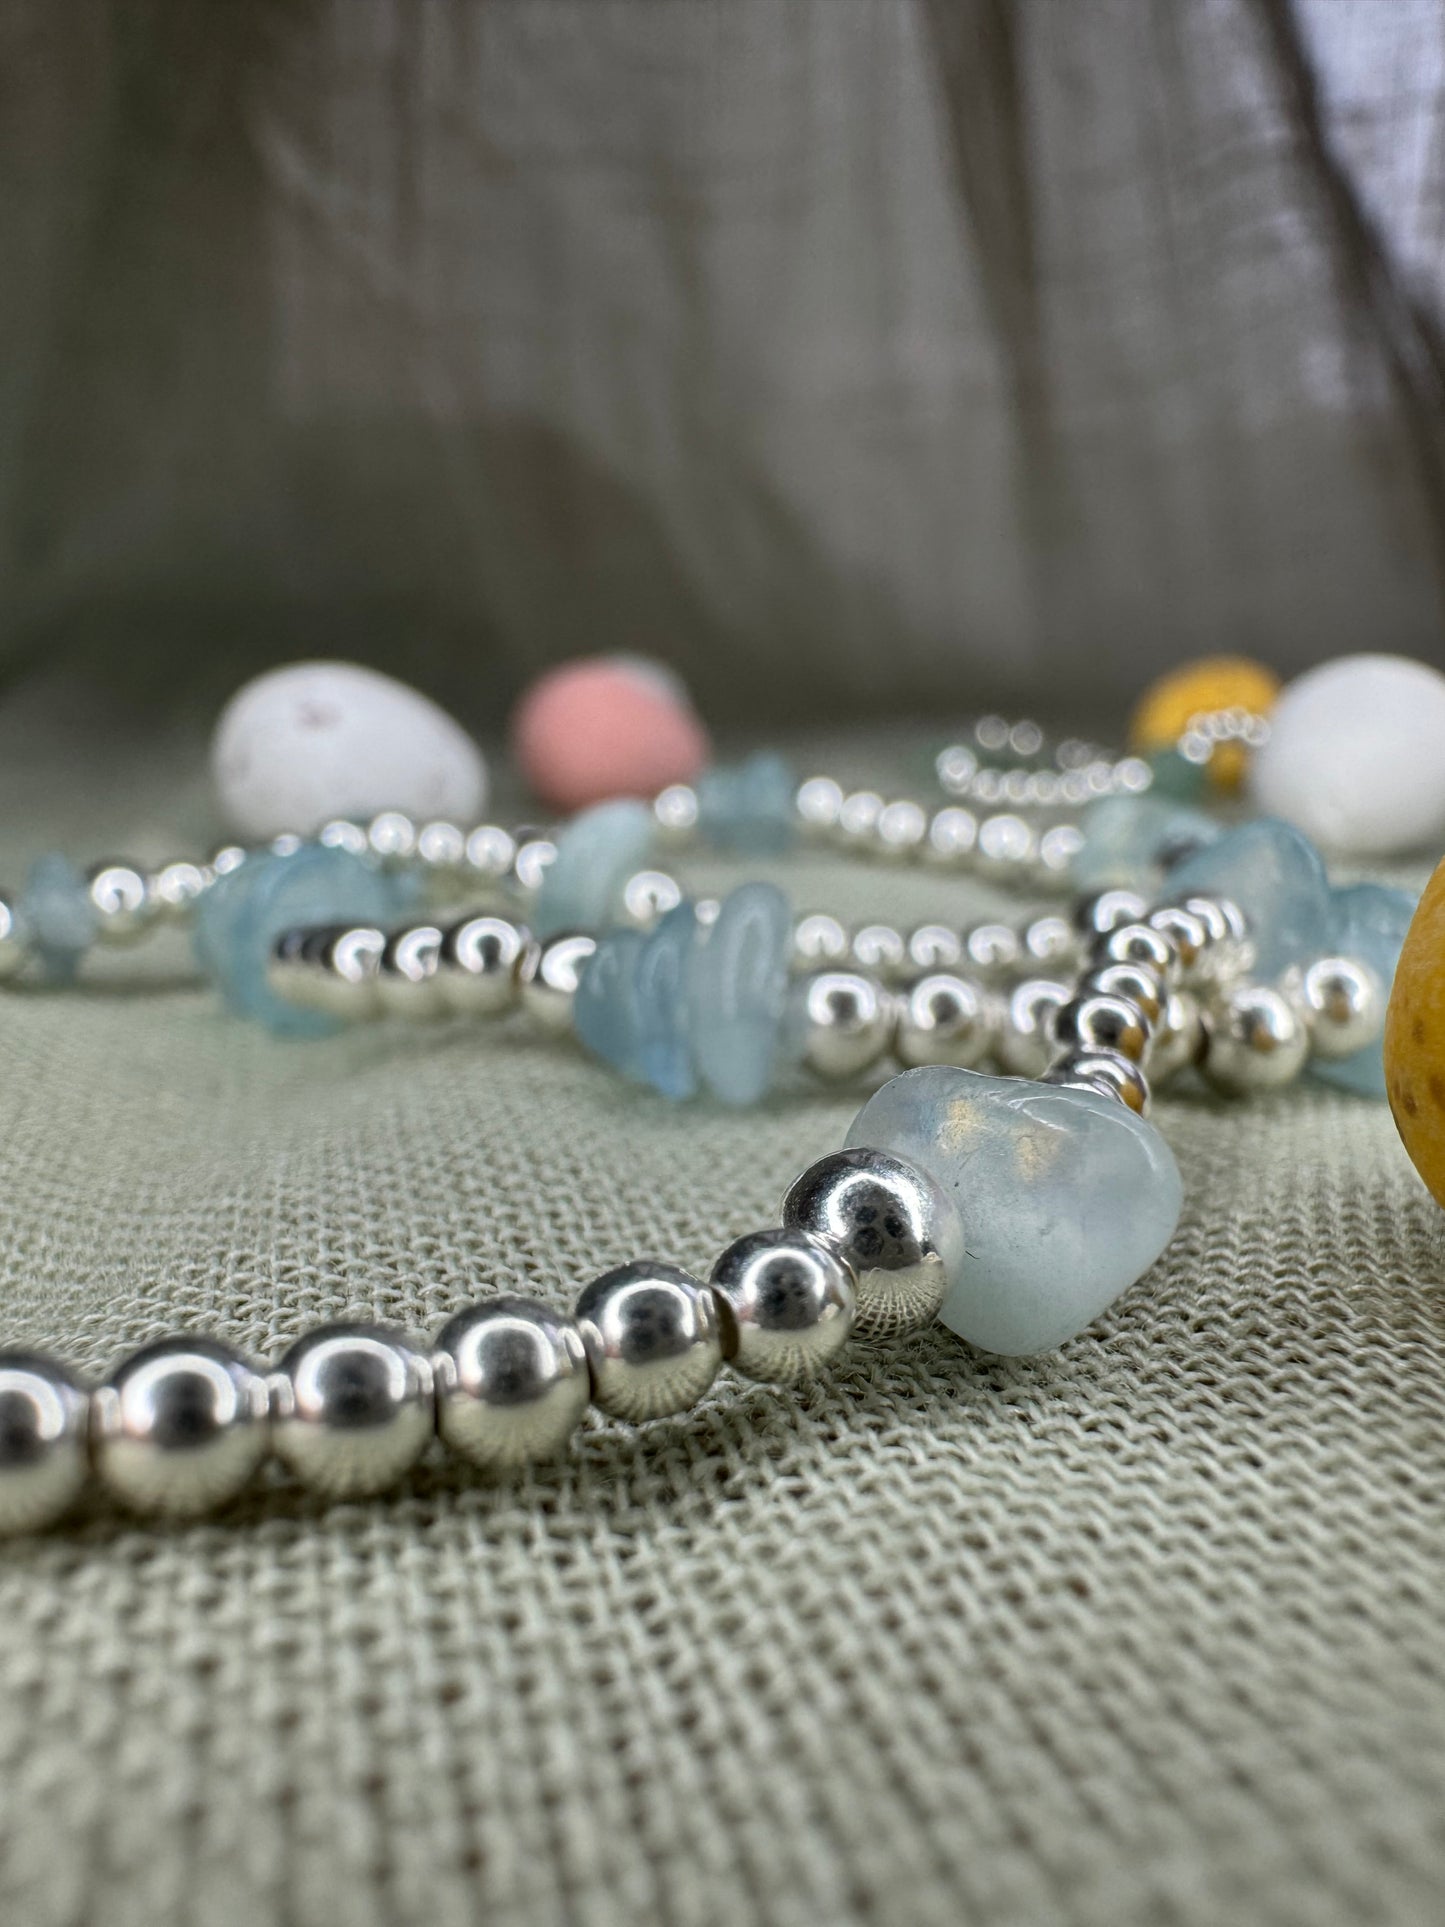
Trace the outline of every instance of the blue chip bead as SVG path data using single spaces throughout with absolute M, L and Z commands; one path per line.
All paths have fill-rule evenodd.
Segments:
M 620 1073 L 635 1082 L 643 1082 L 642 1027 L 638 996 L 637 969 L 647 940 L 639 930 L 614 930 L 601 937 L 581 976 L 573 1001 L 573 1029 L 584 1046 Z
M 297 1008 L 276 995 L 267 982 L 268 959 L 275 940 L 290 928 L 336 924 L 386 924 L 405 914 L 413 894 L 409 880 L 387 875 L 365 860 L 343 850 L 308 844 L 287 855 L 254 854 L 212 886 L 197 906 L 192 944 L 199 964 L 217 983 L 230 1010 L 260 1022 L 276 1034 L 292 1037 L 322 1037 L 341 1026 L 323 1013 Z
M 1416 897 L 1404 890 L 1370 882 L 1337 888 L 1331 892 L 1331 924 L 1327 951 L 1366 963 L 1379 978 L 1388 1000 L 1404 939 L 1418 903 Z M 1349 1057 L 1337 1060 L 1311 1059 L 1310 1076 L 1375 1100 L 1386 1098 L 1382 1037 Z
M 698 933 L 696 914 L 692 903 L 683 902 L 664 915 L 646 942 L 636 969 L 641 1074 L 646 1082 L 674 1102 L 694 1096 L 699 1085 L 693 1051 L 689 999 Z
M 19 908 L 45 981 L 59 985 L 73 982 L 82 960 L 95 941 L 98 921 L 85 878 L 77 866 L 61 853 L 42 855 L 32 864 Z
M 700 1076 L 714 1096 L 733 1106 L 758 1102 L 770 1088 L 779 1064 L 781 1035 L 787 999 L 792 917 L 785 893 L 770 884 L 748 883 L 730 893 L 706 939 L 694 953 L 689 990 L 693 1052 Z
M 1084 810 L 1080 824 L 1085 841 L 1071 863 L 1071 878 L 1078 889 L 1089 892 L 1116 887 L 1137 889 L 1152 897 L 1167 870 L 1220 838 L 1220 826 L 1208 815 L 1149 793 L 1141 796 L 1123 795 L 1097 800 Z
M 704 840 L 717 848 L 755 855 L 783 854 L 792 844 L 796 831 L 796 775 L 785 759 L 773 752 L 760 752 L 740 764 L 715 767 L 704 772 L 697 781 L 698 829 Z
M 653 835 L 653 816 L 647 805 L 632 799 L 618 799 L 594 806 L 578 815 L 556 838 L 556 857 L 544 873 L 533 903 L 531 921 L 536 935 L 542 940 L 569 930 L 594 931 L 609 924 L 628 878 L 647 862 Z
M 1254 976 L 1271 981 L 1288 968 L 1328 953 L 1331 916 L 1330 890 L 1323 862 L 1310 840 L 1288 823 L 1262 817 L 1225 833 L 1217 841 L 1166 872 L 1162 890 L 1171 900 L 1195 894 L 1231 899 L 1245 914 L 1255 949 Z

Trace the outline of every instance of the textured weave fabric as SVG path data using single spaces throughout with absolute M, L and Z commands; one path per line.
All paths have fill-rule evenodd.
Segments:
M 163 1927 L 249 1922 L 593 1927 L 1078 1922 L 1113 1927 L 1437 1922 L 1445 1864 L 1445 1531 L 1445 1222 L 1406 1162 L 1384 1108 L 1304 1091 L 1236 1110 L 1180 1100 L 1159 1110 L 1187 1177 L 1186 1217 L 1167 1259 L 1084 1338 L 1027 1364 L 977 1357 L 945 1331 L 849 1354 L 828 1383 L 796 1396 L 724 1377 L 695 1414 L 635 1433 L 597 1421 L 569 1461 L 503 1489 L 438 1463 L 386 1502 L 327 1506 L 278 1481 L 210 1524 L 155 1531 L 98 1508 L 59 1533 L 0 1552 L 0 1887 L 7 1921 Z M 857 1099 L 795 1091 L 742 1118 L 628 1093 L 604 1070 L 503 1028 L 384 1026 L 319 1045 L 282 1045 L 226 1019 L 183 978 L 180 948 L 114 964 L 87 993 L 0 997 L 0 1263 L 7 1339 L 56 1349 L 88 1369 L 177 1324 L 203 1325 L 264 1356 L 318 1318 L 375 1314 L 426 1330 L 475 1294 L 518 1287 L 565 1301 L 590 1273 L 644 1252 L 702 1267 L 726 1239 L 771 1220 L 786 1180 L 838 1141 Z M 11 730 L 0 748 L 0 819 L 86 847 L 83 820 L 132 848 L 163 820 L 166 756 L 109 760 L 41 786 L 35 732 Z M 922 875 L 783 865 L 798 906 L 893 915 L 964 914 L 978 898 Z

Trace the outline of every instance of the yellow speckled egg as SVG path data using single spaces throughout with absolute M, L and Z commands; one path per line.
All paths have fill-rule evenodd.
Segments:
M 1240 707 L 1258 716 L 1269 713 L 1281 686 L 1278 678 L 1270 669 L 1245 657 L 1220 656 L 1201 659 L 1166 674 L 1148 688 L 1133 714 L 1129 732 L 1131 748 L 1143 755 L 1175 746 L 1193 716 Z M 1235 790 L 1243 779 L 1248 753 L 1243 744 L 1227 743 L 1218 747 L 1207 766 L 1210 783 L 1224 790 Z
M 1445 866 L 1443 862 L 1433 874 L 1409 927 L 1396 971 L 1384 1032 L 1384 1064 L 1389 1101 L 1402 1140 L 1419 1173 L 1438 1202 L 1445 1206 Z

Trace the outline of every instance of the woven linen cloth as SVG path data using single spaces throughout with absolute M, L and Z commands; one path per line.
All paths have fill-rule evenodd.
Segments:
M 1437 1923 L 1445 1868 L 1445 1530 L 1445 1221 L 1408 1165 L 1384 1108 L 1306 1088 L 1234 1109 L 1183 1096 L 1158 1107 L 1187 1179 L 1184 1221 L 1166 1258 L 1084 1337 L 1032 1362 L 980 1357 L 942 1328 L 880 1347 L 855 1343 L 826 1382 L 796 1392 L 721 1378 L 696 1411 L 637 1430 L 591 1420 L 569 1458 L 500 1487 L 438 1460 L 385 1500 L 327 1505 L 277 1478 L 208 1523 L 157 1529 L 98 1504 L 52 1534 L 0 1548 L 0 1893 L 7 1922 L 174 1927 L 240 1923 L 625 1926 L 1130 1923 Z M 106 960 L 88 989 L 0 995 L 0 1266 L 5 1341 L 56 1350 L 90 1372 L 174 1326 L 204 1327 L 265 1358 L 319 1319 L 372 1315 L 424 1332 L 476 1295 L 522 1289 L 564 1303 L 600 1268 L 648 1253 L 701 1269 L 732 1236 L 773 1221 L 785 1182 L 838 1142 L 859 1098 L 797 1086 L 751 1114 L 669 1105 L 511 1024 L 380 1025 L 317 1044 L 284 1044 L 221 1014 L 171 942 Z M 88 735 L 73 705 L 62 726 L 15 711 L 0 730 L 4 876 L 46 841 L 159 855 L 205 837 L 196 740 Z M 774 867 L 798 905 L 900 920 L 994 907 L 965 884 L 802 857 Z

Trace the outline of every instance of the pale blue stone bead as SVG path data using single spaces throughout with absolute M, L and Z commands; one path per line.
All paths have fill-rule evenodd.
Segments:
M 581 976 L 573 1001 L 573 1029 L 584 1046 L 631 1081 L 643 1082 L 642 1024 L 637 970 L 647 940 L 640 931 L 622 929 L 609 932 L 600 939 Z
M 694 952 L 688 996 L 693 1050 L 698 1071 L 711 1092 L 726 1104 L 748 1105 L 759 1101 L 771 1086 L 779 1062 L 781 1033 L 787 1000 L 792 921 L 788 900 L 782 891 L 766 883 L 748 883 L 728 895 L 707 938 Z
M 1253 976 L 1270 981 L 1290 967 L 1326 953 L 1329 947 L 1330 890 L 1323 862 L 1311 842 L 1294 827 L 1276 819 L 1261 818 L 1224 833 L 1215 843 L 1167 871 L 1162 890 L 1171 900 L 1194 894 L 1229 898 L 1245 913 L 1255 951 Z
M 49 853 L 34 860 L 19 908 L 28 931 L 31 948 L 40 964 L 44 980 L 54 984 L 67 984 L 75 979 L 80 963 L 95 941 L 99 919 L 90 898 L 86 879 L 77 866 L 61 853 Z
M 343 850 L 308 844 L 287 855 L 255 854 L 208 889 L 197 905 L 193 941 L 197 961 L 216 982 L 230 1010 L 260 1022 L 279 1036 L 312 1037 L 329 1034 L 341 1026 L 324 1013 L 298 1008 L 275 994 L 266 979 L 270 952 L 277 938 L 291 928 L 337 924 L 387 924 L 405 913 L 414 891 L 408 881 L 385 874 L 368 862 Z
M 1077 888 L 1086 892 L 1119 887 L 1137 889 L 1152 897 L 1167 870 L 1220 838 L 1221 826 L 1207 814 L 1151 794 L 1125 795 L 1100 799 L 1085 808 L 1080 822 L 1085 841 L 1073 860 L 1070 875 Z
M 1371 883 L 1363 883 L 1332 890 L 1330 903 L 1331 923 L 1327 952 L 1356 959 L 1368 965 L 1379 978 L 1388 1000 L 1404 939 L 1418 903 L 1415 897 L 1402 889 Z M 1311 1076 L 1370 1098 L 1386 1098 L 1382 1037 L 1347 1058 L 1335 1060 L 1312 1059 L 1309 1068 Z
M 689 998 L 698 934 L 696 912 L 691 902 L 682 902 L 663 916 L 645 944 L 637 965 L 636 988 L 639 1019 L 639 1054 L 642 1079 L 665 1096 L 678 1102 L 695 1095 L 698 1082 L 692 1042 Z
M 935 1065 L 902 1073 L 869 1100 L 851 1126 L 846 1144 L 888 1151 L 932 1177 L 959 1209 L 967 1251 L 961 1275 L 954 1277 L 939 1316 L 972 1345 L 1003 1354 L 1025 1355 L 1053 1348 L 1080 1332 L 1153 1264 L 1172 1238 L 1182 1208 L 1182 1184 L 1173 1154 L 1156 1128 L 1109 1096 Z
M 781 854 L 791 846 L 796 833 L 795 801 L 797 776 L 784 758 L 772 752 L 761 752 L 736 765 L 717 766 L 703 772 L 695 786 L 698 802 L 698 829 L 704 840 L 716 847 L 754 855 Z
M 608 925 L 629 877 L 646 864 L 653 836 L 653 815 L 647 805 L 632 799 L 618 799 L 594 806 L 578 815 L 556 836 L 556 857 L 544 873 L 533 903 L 531 922 L 536 935 L 543 939 L 571 930 L 592 931 Z

